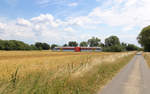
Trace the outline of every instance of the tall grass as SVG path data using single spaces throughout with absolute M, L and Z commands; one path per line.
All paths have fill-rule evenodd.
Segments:
M 2 54 L 3 58 L 10 57 L 10 59 L 2 59 L 0 62 L 0 70 L 1 68 L 0 74 L 4 76 L 0 76 L 0 94 L 93 94 L 95 93 L 113 77 L 123 66 L 127 64 L 134 54 L 134 52 L 114 53 L 71 53 L 43 52 L 26 52 L 24 53 L 20 52 L 16 52 L 19 57 L 21 58 L 15 57 L 15 54 L 12 55 L 10 51 L 8 54 Z
M 148 52 L 144 52 L 143 55 L 146 60 L 149 67 L 150 67 L 150 53 Z

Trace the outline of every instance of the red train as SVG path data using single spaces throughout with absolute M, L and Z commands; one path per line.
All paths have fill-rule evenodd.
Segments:
M 68 51 L 75 52 L 101 52 L 101 50 L 102 52 L 101 47 L 56 47 L 52 50 L 55 51 L 67 51 L 70 52 Z

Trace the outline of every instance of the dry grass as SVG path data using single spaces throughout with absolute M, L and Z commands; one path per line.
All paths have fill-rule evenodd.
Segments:
M 51 90 L 51 93 L 50 92 L 44 93 L 43 94 L 59 94 L 64 91 L 63 90 L 57 91 L 59 90 L 60 86 L 56 86 L 55 86 L 58 82 L 58 84 L 63 83 L 63 81 L 67 83 L 69 81 L 69 84 L 73 82 L 72 80 L 75 79 L 81 80 L 81 78 L 86 76 L 88 72 L 95 72 L 96 68 L 94 67 L 99 66 L 100 66 L 104 63 L 108 65 L 114 64 L 117 60 L 121 60 L 126 57 L 133 55 L 136 52 L 132 52 L 112 53 L 106 53 L 100 52 L 102 53 L 94 52 L 84 52 L 80 53 L 70 52 L 61 52 L 41 51 L 12 51 L 8 52 L 4 51 L 1 51 L 0 54 L 0 89 L 1 93 L 16 94 L 33 94 L 34 91 L 38 92 L 38 94 L 41 94 L 40 91 L 44 92 L 41 88 L 39 92 L 38 89 L 42 87 L 37 87 L 35 86 L 41 86 L 43 85 Z M 16 89 L 12 90 L 15 91 L 10 93 L 10 92 L 11 91 L 7 90 L 9 82 L 13 82 L 14 87 L 23 87 L 20 89 Z M 57 87 L 59 89 L 57 90 L 53 90 L 54 86 L 55 88 Z M 67 93 L 63 93 L 66 94 L 70 94 L 67 92 L 71 92 L 66 90 Z M 29 86 L 28 87 L 29 83 L 33 84 Z M 75 92 L 71 94 L 77 94 L 79 93 L 75 93 L 76 91 Z M 65 89 L 66 84 L 63 88 Z M 22 93 L 17 93 L 19 92 L 24 92 Z M 16 86 L 14 83 L 17 83 Z M 83 85 L 84 83 L 80 84 Z M 72 82 L 70 82 L 71 79 Z M 18 69 L 17 71 L 15 70 Z M 47 86 L 44 85 L 49 85 Z M 53 86 L 51 87 L 48 86 Z M 66 81 L 67 78 L 67 82 Z
M 150 53 L 148 52 L 144 52 L 143 55 L 146 60 L 149 67 L 150 67 Z

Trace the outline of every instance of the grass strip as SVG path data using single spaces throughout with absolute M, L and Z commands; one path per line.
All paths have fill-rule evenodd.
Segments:
M 146 52 L 144 53 L 143 54 L 143 55 L 150 69 L 150 53 Z

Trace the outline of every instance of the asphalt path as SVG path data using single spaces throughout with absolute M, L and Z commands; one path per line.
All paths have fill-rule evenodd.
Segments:
M 113 81 L 111 81 L 99 92 L 97 93 L 100 94 L 150 94 L 150 69 L 149 69 L 147 64 L 144 58 L 141 54 L 142 53 L 137 53 L 134 57 L 129 63 L 129 64 L 124 67 L 112 80 Z

